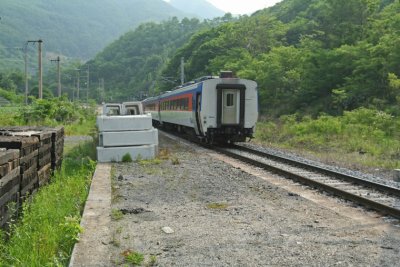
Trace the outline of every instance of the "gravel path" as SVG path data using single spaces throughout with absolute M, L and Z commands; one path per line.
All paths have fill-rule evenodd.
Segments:
M 214 158 L 211 154 L 202 149 L 187 146 L 160 135 L 160 150 L 168 153 L 164 160 L 135 163 L 114 163 L 112 173 L 112 207 L 113 219 L 111 223 L 112 241 L 108 246 L 112 254 L 110 266 L 121 266 L 127 263 L 123 255 L 130 251 L 136 251 L 146 256 L 143 265 L 170 266 L 394 266 L 399 264 L 400 254 L 400 228 L 396 227 L 376 218 L 357 220 L 342 215 L 274 185 Z

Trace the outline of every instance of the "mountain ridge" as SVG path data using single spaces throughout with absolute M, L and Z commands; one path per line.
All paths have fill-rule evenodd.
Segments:
M 47 51 L 60 53 L 66 56 L 86 59 L 90 58 L 124 33 L 135 28 L 141 23 L 149 21 L 160 21 L 175 17 L 182 18 L 190 15 L 179 10 L 161 0 L 121 0 L 117 2 L 108 0 L 86 1 L 71 0 L 67 1 L 37 0 L 20 2 L 9 0 L 2 0 L 3 9 L 0 14 L 0 53 L 11 55 L 17 52 L 7 51 L 10 47 L 21 47 L 28 40 L 42 39 Z
M 225 12 L 219 9 L 206 0 L 191 0 L 190 2 L 183 0 L 170 0 L 169 3 L 171 5 L 179 10 L 189 13 L 190 13 L 205 19 L 210 19 L 223 16 Z

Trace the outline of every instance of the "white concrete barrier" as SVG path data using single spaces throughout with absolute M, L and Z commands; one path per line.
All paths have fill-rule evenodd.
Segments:
M 106 116 L 119 116 L 123 115 L 123 108 L 122 104 L 114 103 L 108 103 L 110 104 L 105 104 L 103 105 L 103 109 L 102 114 Z
M 132 160 L 139 159 L 154 159 L 158 151 L 158 145 L 144 145 L 142 146 L 118 147 L 97 147 L 97 152 L 98 162 L 104 163 L 105 162 L 121 162 L 123 157 L 128 154 L 131 156 Z
M 149 145 L 153 144 L 158 145 L 158 130 L 154 128 L 150 130 L 136 131 L 132 131 L 110 132 L 101 132 L 99 135 L 99 146 L 106 147 L 134 146 L 143 145 Z
M 127 131 L 139 131 L 148 130 L 152 129 L 152 119 L 151 114 L 146 114 L 144 115 L 139 115 L 117 116 L 106 116 L 102 115 L 97 117 L 97 125 L 100 132 L 104 132 Z
M 97 148 L 97 158 L 100 163 L 111 162 L 121 162 L 124 156 L 129 154 L 132 160 L 139 159 L 154 159 L 158 151 L 158 131 L 152 127 L 152 119 L 151 114 L 129 115 L 125 114 L 135 114 L 142 112 L 141 102 L 127 102 L 123 104 L 103 104 L 103 115 L 97 117 L 97 124 L 99 131 L 99 145 Z

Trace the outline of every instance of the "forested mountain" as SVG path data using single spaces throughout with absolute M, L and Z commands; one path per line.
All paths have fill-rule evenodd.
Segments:
M 260 108 L 262 112 L 273 115 L 278 115 L 298 112 L 299 113 L 317 114 L 321 112 L 336 114 L 362 106 L 372 107 L 399 114 L 400 94 L 400 1 L 392 0 L 285 0 L 273 7 L 257 12 L 250 17 L 242 17 L 239 21 L 227 23 L 215 28 L 195 34 L 187 44 L 177 52 L 163 72 L 162 76 L 179 77 L 179 61 L 182 56 L 186 58 L 186 75 L 190 80 L 203 75 L 217 74 L 219 70 L 228 69 L 235 71 L 238 76 L 255 80 L 259 83 L 260 99 Z M 165 85 L 161 90 L 168 90 Z
M 22 59 L 20 52 L 16 51 L 14 47 L 22 47 L 27 40 L 34 40 L 43 39 L 45 52 L 51 52 L 60 53 L 66 56 L 87 59 L 93 56 L 107 45 L 124 33 L 143 22 L 154 21 L 161 21 L 176 16 L 182 18 L 187 14 L 174 8 L 163 0 L 100 0 L 92 1 L 70 0 L 24 0 L 20 1 L 10 0 L 1 0 L 0 19 L 0 54 L 1 58 L 11 59 L 17 56 Z
M 221 17 L 223 16 L 225 12 L 217 8 L 207 1 L 205 0 L 193 0 L 189 1 L 185 0 L 170 0 L 169 3 L 174 7 L 178 9 L 187 13 L 195 14 L 197 16 L 201 18 L 211 19 L 217 17 Z
M 233 19 L 230 13 L 221 18 L 201 22 L 196 19 L 172 19 L 162 23 L 148 23 L 142 25 L 134 31 L 129 32 L 110 45 L 87 64 L 90 68 L 90 86 L 98 88 L 99 80 L 105 79 L 106 100 L 123 100 L 170 89 L 178 85 L 181 56 L 185 58 L 186 81 L 205 75 L 218 74 L 220 70 L 233 70 L 237 76 L 255 80 L 259 84 L 260 110 L 265 114 L 276 116 L 295 113 L 316 115 L 322 113 L 337 114 L 360 107 L 368 107 L 386 111 L 391 114 L 400 114 L 400 3 L 396 0 L 284 0 L 273 7 L 259 11 L 251 15 Z M 91 88 L 92 96 L 101 99 L 99 91 Z M 87 69 L 86 65 L 80 69 Z
M 226 17 L 201 22 L 197 19 L 184 19 L 180 21 L 176 18 L 160 23 L 149 22 L 141 25 L 136 29 L 127 33 L 114 42 L 96 56 L 94 60 L 89 61 L 86 65 L 90 65 L 92 83 L 97 83 L 100 79 L 104 79 L 105 83 L 107 98 L 109 100 L 120 100 L 138 98 L 142 95 L 153 94 L 159 85 L 165 83 L 170 86 L 173 86 L 175 77 L 164 77 L 160 76 L 162 70 L 170 59 L 176 52 L 178 48 L 182 47 L 189 39 L 196 32 L 207 29 L 215 25 L 222 23 L 222 21 L 232 19 L 228 14 Z M 83 65 L 83 69 L 88 68 Z

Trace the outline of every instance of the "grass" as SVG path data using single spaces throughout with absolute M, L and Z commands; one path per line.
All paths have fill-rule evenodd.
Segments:
M 180 163 L 179 159 L 175 157 L 171 159 L 172 166 L 173 165 L 179 165 Z
M 157 257 L 155 255 L 151 255 L 148 263 L 147 266 L 155 266 L 157 262 Z
M 31 202 L 27 202 L 23 204 L 23 213 L 18 223 L 12 225 L 8 234 L 3 232 L 0 241 L 0 266 L 64 266 L 68 264 L 70 256 L 73 246 L 78 239 L 78 235 L 81 231 L 80 224 L 81 213 L 88 194 L 91 180 L 96 164 L 89 156 L 94 154 L 94 144 L 89 142 L 71 149 L 69 153 L 65 155 L 62 170 L 56 173 L 48 186 L 42 188 L 33 197 Z
M 144 255 L 138 252 L 133 251 L 129 250 L 127 250 L 122 253 L 123 257 L 124 255 L 125 262 L 126 262 L 135 266 L 137 265 L 141 265 L 144 260 Z
M 0 126 L 16 126 L 20 125 L 18 120 L 17 117 L 19 111 L 19 107 L 0 107 Z
M 128 163 L 133 161 L 131 155 L 129 153 L 125 153 L 127 154 L 123 155 L 122 160 L 122 162 L 127 162 Z
M 123 218 L 123 214 L 120 210 L 116 209 L 112 209 L 111 214 L 111 218 L 116 221 L 121 220 Z
M 65 126 L 65 134 L 70 136 L 73 135 L 89 135 L 93 136 L 96 132 L 95 123 L 96 119 L 93 115 L 93 117 L 87 118 L 83 120 L 80 120 L 70 124 L 66 125 Z
M 207 204 L 207 208 L 210 209 L 220 210 L 228 208 L 228 204 L 224 203 L 209 203 L 211 204 Z
M 93 136 L 96 131 L 95 126 L 96 117 L 95 114 L 95 106 L 90 106 L 90 108 L 84 108 L 80 103 L 70 103 L 69 101 L 55 98 L 54 99 L 42 100 L 38 100 L 28 106 L 23 105 L 21 106 L 18 105 L 6 107 L 0 107 L 0 126 L 18 126 L 23 125 L 42 126 L 56 127 L 54 126 L 64 125 L 66 135 L 89 135 Z
M 323 115 L 315 119 L 308 117 L 299 118 L 295 115 L 285 116 L 276 121 L 266 121 L 258 123 L 256 130 L 256 142 L 280 148 L 288 149 L 293 151 L 310 153 L 318 157 L 327 158 L 333 160 L 342 161 L 348 164 L 355 164 L 373 168 L 393 169 L 400 168 L 400 124 L 400 118 L 392 116 L 389 114 L 379 111 L 362 108 L 351 112 L 346 112 L 343 116 L 335 117 Z

